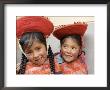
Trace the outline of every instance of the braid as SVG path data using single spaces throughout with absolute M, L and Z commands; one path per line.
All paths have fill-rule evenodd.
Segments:
M 77 56 L 80 57 L 83 53 L 85 55 L 86 54 L 85 51 L 81 51 L 81 53 Z
M 22 55 L 21 64 L 20 65 L 20 69 L 18 73 L 19 74 L 24 74 L 25 72 L 26 64 L 28 61 L 25 55 L 23 53 Z
M 51 74 L 55 74 L 55 68 L 54 59 L 54 55 L 51 49 L 50 45 L 49 44 L 48 52 L 49 62 L 50 62 Z

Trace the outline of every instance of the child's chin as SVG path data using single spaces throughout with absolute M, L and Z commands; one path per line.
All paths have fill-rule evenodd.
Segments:
M 40 66 L 44 64 L 42 63 L 35 63 L 36 66 Z
M 70 63 L 76 60 L 72 59 L 65 59 L 64 61 L 68 63 Z
M 69 63 L 73 61 L 74 60 L 65 60 L 65 62 Z

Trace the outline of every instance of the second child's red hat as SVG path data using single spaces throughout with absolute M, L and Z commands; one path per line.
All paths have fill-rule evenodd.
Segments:
M 54 36 L 60 40 L 62 38 L 66 35 L 72 35 L 77 34 L 81 36 L 83 36 L 85 32 L 87 29 L 87 25 L 88 24 L 79 22 L 77 23 L 66 25 L 62 25 L 59 27 L 57 27 L 53 33 Z

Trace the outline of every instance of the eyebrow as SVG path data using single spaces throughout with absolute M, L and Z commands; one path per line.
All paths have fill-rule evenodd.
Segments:
M 79 47 L 75 45 L 70 45 L 70 47 L 74 48 L 72 47 L 77 48 Z M 65 43 L 61 45 L 65 46 L 63 45 L 69 46 L 67 45 L 69 44 Z

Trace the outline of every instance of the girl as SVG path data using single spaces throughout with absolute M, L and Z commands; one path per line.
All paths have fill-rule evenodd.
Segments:
M 55 69 L 58 70 L 57 67 L 58 65 L 53 60 L 54 58 L 53 59 L 53 54 L 50 47 L 49 46 L 48 54 L 47 56 L 47 52 L 46 37 L 48 36 L 52 33 L 53 29 L 53 25 L 47 18 L 38 16 L 25 16 L 27 17 L 22 17 L 18 19 L 17 20 L 17 38 L 19 38 L 19 43 L 21 47 L 22 53 L 23 51 L 21 62 L 19 69 L 17 69 L 17 73 L 20 74 L 51 74 L 55 73 Z M 55 63 L 55 67 L 54 68 L 54 63 Z
M 65 74 L 86 74 L 88 73 L 87 68 L 87 66 L 85 62 L 85 55 L 84 57 L 85 53 L 82 50 L 82 37 L 84 34 L 87 28 L 87 24 L 83 23 L 75 23 L 70 25 L 59 27 L 61 28 L 57 28 L 53 33 L 54 36 L 60 40 L 61 46 L 61 52 L 56 54 L 55 56 L 55 60 L 59 61 L 62 73 Z

